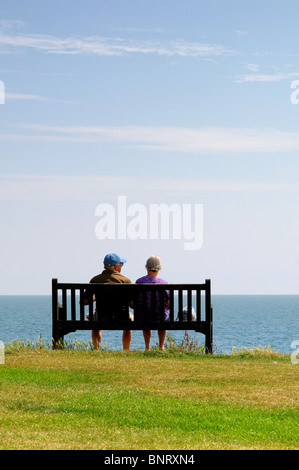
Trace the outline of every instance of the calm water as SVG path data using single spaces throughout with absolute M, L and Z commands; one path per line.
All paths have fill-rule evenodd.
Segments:
M 278 295 L 240 296 L 231 295 L 223 296 L 219 295 L 212 298 L 214 315 L 214 331 L 213 340 L 216 353 L 229 352 L 234 347 L 269 346 L 284 353 L 292 353 L 291 343 L 299 338 L 299 296 Z M 7 343 L 12 340 L 22 340 L 26 339 L 37 341 L 40 335 L 43 341 L 51 341 L 52 330 L 51 317 L 51 296 L 0 296 L 0 341 Z M 102 346 L 105 341 L 110 349 L 122 349 L 122 332 L 102 331 Z M 133 332 L 131 349 L 144 349 L 144 344 L 142 332 Z M 65 338 L 75 338 L 89 342 L 90 338 L 90 332 L 78 332 L 67 335 Z M 191 336 L 200 342 L 204 343 L 204 336 L 190 331 Z M 171 336 L 179 340 L 183 338 L 185 332 L 171 332 Z M 157 332 L 153 331 L 152 338 L 152 346 L 157 343 Z

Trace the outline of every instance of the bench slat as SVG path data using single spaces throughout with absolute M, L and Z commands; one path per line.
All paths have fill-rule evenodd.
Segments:
M 211 301 L 211 281 L 207 280 L 200 284 L 106 284 L 72 283 L 58 283 L 58 279 L 52 279 L 52 316 L 53 346 L 68 333 L 80 330 L 91 330 L 95 329 L 118 330 L 126 329 L 137 330 L 151 330 L 155 329 L 178 330 L 193 330 L 204 334 L 206 352 L 212 352 L 213 312 Z M 162 296 L 159 300 L 161 307 L 161 312 L 163 317 L 166 291 L 169 291 L 169 321 L 159 321 L 145 320 L 144 311 L 142 315 L 135 307 L 133 321 L 129 322 L 129 302 L 133 301 L 136 307 L 147 306 L 147 293 L 151 293 L 150 311 L 154 318 L 157 312 L 157 296 Z M 202 320 L 202 303 L 203 299 L 205 303 L 205 318 Z M 95 309 L 93 295 L 96 299 L 96 307 L 97 317 L 93 315 Z M 183 307 L 186 307 L 187 312 L 186 319 L 183 314 Z M 192 307 L 196 313 L 196 320 L 192 316 Z M 90 294 L 85 302 L 86 290 Z M 79 309 L 76 308 L 79 300 Z M 62 302 L 58 303 L 61 296 Z M 85 310 L 85 303 L 88 314 Z M 77 309 L 79 313 L 77 319 Z

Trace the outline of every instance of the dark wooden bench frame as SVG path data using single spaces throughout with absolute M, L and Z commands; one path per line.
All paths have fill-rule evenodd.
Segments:
M 211 300 L 211 281 L 207 280 L 201 284 L 119 284 L 59 283 L 57 279 L 52 279 L 52 327 L 53 349 L 60 343 L 64 341 L 64 335 L 80 330 L 192 330 L 205 335 L 205 352 L 210 355 L 213 351 L 213 310 Z M 134 312 L 134 321 L 129 320 L 129 305 L 126 309 L 125 316 L 118 320 L 102 321 L 100 312 L 98 312 L 99 320 L 94 320 L 93 314 L 94 310 L 94 303 L 91 299 L 85 306 L 85 291 L 92 288 L 97 298 L 97 311 L 100 305 L 101 294 L 108 295 L 112 298 L 124 298 L 133 300 L 149 291 L 159 291 L 161 296 L 166 290 L 170 293 L 169 321 L 142 321 L 138 319 L 138 314 Z M 178 312 L 182 311 L 183 307 L 187 307 L 188 311 L 186 322 L 180 312 L 178 320 L 175 318 L 174 303 L 174 296 L 176 292 L 178 297 Z M 197 316 L 196 320 L 192 320 L 191 313 L 192 305 L 194 308 Z M 192 297 L 196 293 L 195 302 L 192 304 Z M 156 308 L 153 300 L 152 309 Z M 88 312 L 84 311 L 87 306 Z

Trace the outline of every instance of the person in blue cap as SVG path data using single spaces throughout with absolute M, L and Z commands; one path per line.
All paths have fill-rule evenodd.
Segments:
M 101 274 L 95 276 L 88 282 L 93 283 L 131 283 L 130 279 L 121 274 L 121 270 L 124 264 L 127 260 L 121 257 L 115 253 L 110 253 L 105 256 L 103 263 L 104 263 L 104 269 Z M 123 350 L 129 350 L 131 342 L 132 336 L 132 330 L 124 330 L 122 339 L 123 343 Z M 92 338 L 93 344 L 95 349 L 99 349 L 101 341 L 101 330 L 92 330 Z M 88 303 L 88 300 L 86 299 L 85 303 Z

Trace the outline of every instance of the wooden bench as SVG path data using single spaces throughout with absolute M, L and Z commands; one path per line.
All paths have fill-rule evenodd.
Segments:
M 207 280 L 201 284 L 119 284 L 59 283 L 57 279 L 52 279 L 52 328 L 53 348 L 57 347 L 66 334 L 80 330 L 192 330 L 205 335 L 205 353 L 212 353 L 213 315 L 211 300 L 211 281 Z M 135 307 L 133 321 L 129 305 L 140 305 L 140 298 L 144 299 L 148 292 L 158 292 L 163 300 L 166 291 L 168 291 L 169 299 L 169 321 L 152 321 L 142 317 Z M 156 311 L 156 295 L 152 295 L 151 310 Z M 96 317 L 94 314 L 95 308 L 91 293 L 96 297 Z M 87 293 L 89 293 L 89 300 L 87 306 L 86 304 Z M 111 309 L 107 315 L 107 308 Z

